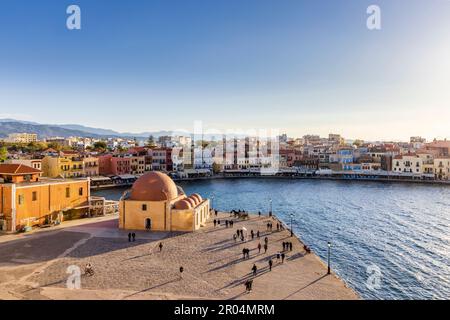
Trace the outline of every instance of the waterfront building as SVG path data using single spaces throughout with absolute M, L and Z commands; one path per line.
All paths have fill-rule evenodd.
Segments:
M 5 140 L 6 142 L 15 143 L 26 143 L 26 144 L 39 141 L 38 140 L 37 138 L 37 134 L 33 133 L 12 133 L 8 135 L 8 136 Z
M 169 172 L 173 170 L 172 155 L 172 149 L 170 148 L 153 148 L 155 149 L 151 149 L 152 163 L 152 170 Z
M 7 231 L 14 231 L 22 229 L 24 227 L 46 224 L 56 220 L 60 222 L 67 218 L 72 218 L 78 215 L 82 215 L 89 210 L 89 180 L 85 179 L 75 180 L 53 179 L 45 179 L 41 178 L 42 171 L 33 168 L 18 164 L 0 164 L 0 230 Z
M 423 172 L 423 158 L 422 158 L 415 154 L 405 154 L 403 155 L 399 155 L 394 157 L 392 166 L 393 172 L 398 173 L 406 173 L 417 176 L 421 176 Z
M 99 176 L 99 167 L 98 158 L 92 156 L 82 157 L 83 165 L 83 177 L 92 177 Z
M 194 231 L 205 225 L 210 213 L 210 205 L 208 199 L 204 199 L 198 194 L 187 196 L 179 186 L 178 188 L 170 177 L 163 173 L 154 171 L 143 175 L 133 184 L 131 190 L 127 191 L 121 199 L 119 205 L 119 228 L 133 230 L 174 231 Z
M 45 156 L 42 161 L 43 176 L 53 178 L 72 178 L 83 177 L 85 172 L 84 169 L 84 160 L 78 153 L 72 152 L 68 152 L 61 153 L 57 156 Z
M 435 179 L 440 180 L 450 180 L 450 157 L 440 157 L 435 159 L 434 158 L 433 166 Z

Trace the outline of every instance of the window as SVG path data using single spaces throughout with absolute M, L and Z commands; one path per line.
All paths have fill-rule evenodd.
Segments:
M 66 187 L 66 198 L 69 198 L 70 196 L 70 187 Z
M 38 192 L 34 191 L 32 193 L 32 201 L 37 201 L 37 193 Z
M 83 196 L 83 189 L 81 186 L 79 189 L 79 196 Z
M 142 206 L 142 211 L 147 211 L 147 206 L 148 205 L 144 204 Z
M 18 195 L 18 204 L 21 205 L 24 203 L 24 195 Z

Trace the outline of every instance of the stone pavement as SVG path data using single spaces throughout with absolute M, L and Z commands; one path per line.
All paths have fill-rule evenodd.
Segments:
M 223 224 L 215 228 L 210 221 L 204 229 L 193 233 L 137 232 L 136 242 L 128 242 L 128 231 L 118 230 L 116 219 L 85 224 L 51 232 L 41 236 L 19 241 L 10 241 L 0 244 L 0 298 L 7 299 L 276 299 L 358 299 L 357 295 L 334 275 L 326 275 L 326 266 L 313 254 L 306 254 L 301 243 L 286 230 L 266 232 L 266 221 L 272 221 L 276 230 L 276 221 L 266 217 L 250 216 L 249 220 L 241 221 L 221 212 L 217 218 L 235 221 L 233 228 L 226 228 Z M 83 269 L 87 263 L 91 263 L 95 272 L 93 276 L 81 275 L 81 290 L 70 290 L 66 288 L 68 266 L 75 265 Z M 233 237 L 237 227 L 261 232 L 261 239 L 234 242 Z M 276 262 L 275 254 L 282 249 L 282 241 L 293 241 L 293 251 L 288 252 L 284 263 Z M 253 283 L 252 293 L 245 293 L 244 282 L 253 277 L 250 270 L 254 263 L 259 268 Z M 267 236 L 269 240 L 268 253 L 258 253 L 257 244 Z M 250 249 L 250 259 L 243 259 L 241 250 L 245 247 Z M 271 256 L 274 262 L 273 271 L 268 270 L 268 261 Z M 179 273 L 180 265 L 185 269 L 181 278 Z M 159 252 L 158 243 L 163 242 L 163 250 Z

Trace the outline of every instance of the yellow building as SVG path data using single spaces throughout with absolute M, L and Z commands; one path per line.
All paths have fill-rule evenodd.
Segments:
M 7 139 L 5 140 L 6 142 L 15 143 L 26 143 L 37 142 L 37 134 L 31 133 L 11 133 L 13 134 L 9 134 Z
M 89 200 L 90 192 L 88 179 L 70 180 L 59 179 L 45 180 L 41 180 L 35 169 L 21 165 L 19 169 L 12 168 L 13 165 L 0 165 L 0 172 L 2 172 L 2 183 L 0 183 L 0 230 L 9 231 L 15 231 L 27 226 L 40 225 L 49 223 L 56 220 L 61 222 L 65 218 L 84 213 L 89 210 Z
M 171 231 L 193 231 L 198 229 L 203 226 L 209 217 L 210 213 L 210 204 L 208 199 L 203 199 L 199 194 L 194 194 L 188 197 L 174 182 L 171 178 L 160 172 L 151 172 L 142 176 L 133 184 L 132 189 L 126 192 L 120 201 L 119 206 L 119 228 L 123 229 L 138 230 Z
M 442 156 L 441 157 L 434 159 L 434 170 L 435 178 L 439 180 L 450 180 L 450 157 L 446 157 Z
M 43 158 L 42 162 L 42 166 L 43 176 L 53 178 L 75 178 L 84 176 L 84 159 L 77 154 L 64 154 L 56 157 L 52 156 L 47 156 Z

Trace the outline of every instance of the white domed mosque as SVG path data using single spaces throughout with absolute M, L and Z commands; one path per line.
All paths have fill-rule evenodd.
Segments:
M 205 224 L 210 214 L 210 204 L 209 199 L 203 199 L 200 195 L 196 194 L 186 196 L 181 187 L 178 187 L 170 177 L 160 172 L 150 172 L 142 176 L 133 184 L 132 188 L 123 195 L 120 201 L 119 208 L 119 228 L 123 229 L 138 230 L 169 231 L 195 231 Z

